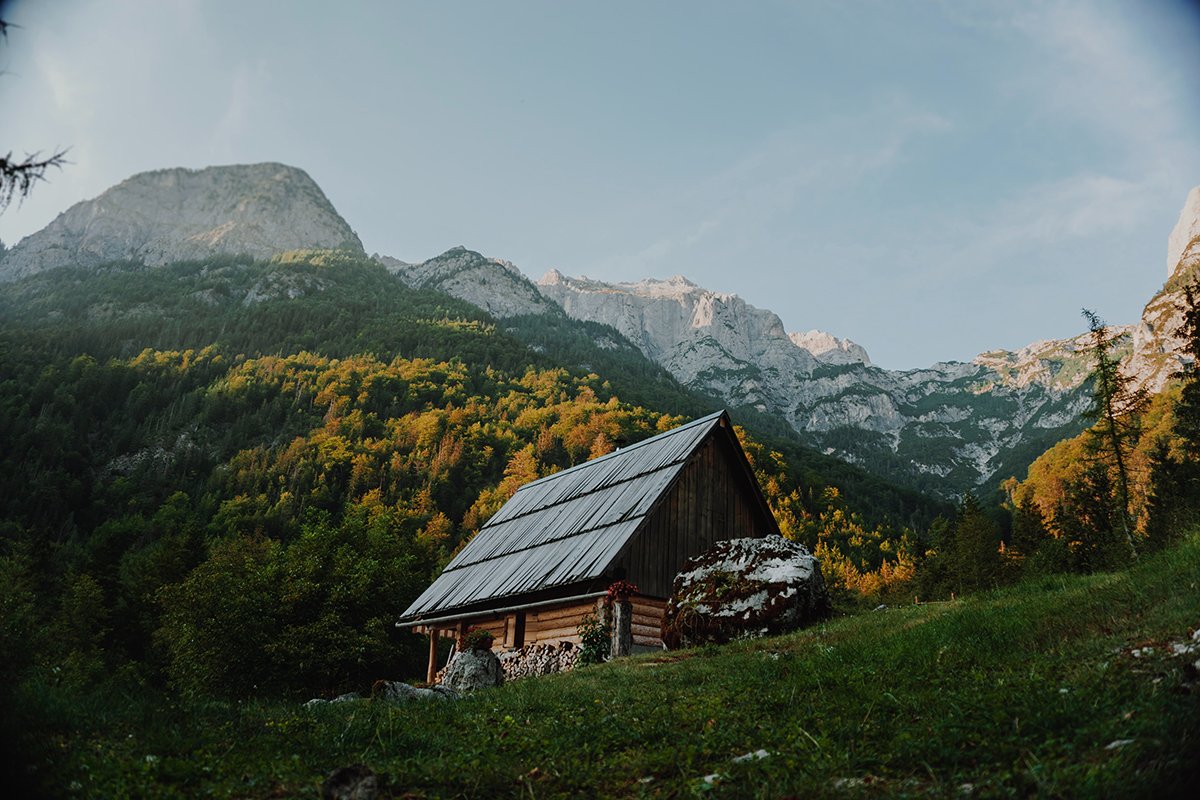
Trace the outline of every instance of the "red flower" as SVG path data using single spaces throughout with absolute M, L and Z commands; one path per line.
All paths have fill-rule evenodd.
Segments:
M 606 603 L 610 604 L 616 600 L 624 600 L 631 596 L 639 593 L 638 587 L 633 583 L 623 580 L 617 580 L 608 587 L 606 594 Z

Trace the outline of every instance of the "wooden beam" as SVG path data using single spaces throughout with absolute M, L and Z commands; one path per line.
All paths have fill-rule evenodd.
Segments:
M 438 631 L 435 627 L 430 626 L 428 629 L 430 641 L 428 665 L 427 670 L 427 683 L 433 684 L 436 678 L 437 668 L 437 653 Z

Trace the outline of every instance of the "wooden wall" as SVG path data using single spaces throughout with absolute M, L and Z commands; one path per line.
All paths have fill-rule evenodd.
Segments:
M 566 640 L 577 646 L 580 642 L 577 630 L 579 624 L 588 614 L 597 613 L 599 607 L 596 600 L 589 600 L 568 605 L 543 607 L 526 612 L 525 644 L 557 644 Z
M 457 629 L 477 628 L 487 630 L 492 634 L 494 642 L 493 650 L 502 650 L 526 644 L 557 644 L 563 640 L 579 645 L 577 629 L 582 619 L 590 613 L 602 613 L 602 608 L 596 600 L 589 600 L 567 604 L 546 606 L 521 612 L 513 612 L 499 615 L 486 613 L 449 624 L 440 630 L 440 635 L 456 635 Z M 428 628 L 418 627 L 414 632 L 425 633 Z
M 697 451 L 684 469 L 673 488 L 646 522 L 619 563 L 627 580 L 637 585 L 642 594 L 662 598 L 669 597 L 674 579 L 687 559 L 707 551 L 715 542 L 727 539 L 765 536 L 774 530 L 764 517 L 754 493 L 754 488 L 723 432 L 717 430 Z
M 581 621 L 589 614 L 595 613 L 602 618 L 604 613 L 603 598 L 595 600 L 539 608 L 502 615 L 484 615 L 462 621 L 464 628 L 481 628 L 492 633 L 494 641 L 493 649 L 499 651 L 517 646 L 518 613 L 525 615 L 523 644 L 546 644 L 555 645 L 565 641 L 578 646 L 580 642 L 577 629 Z M 666 601 L 658 598 L 638 596 L 631 598 L 633 608 L 632 623 L 633 644 L 640 647 L 661 648 L 661 623 Z M 453 627 L 441 629 L 440 636 L 455 635 L 457 623 Z M 427 632 L 424 627 L 417 632 Z
M 661 632 L 662 619 L 666 606 L 666 601 L 661 599 L 643 596 L 635 596 L 631 598 L 632 612 L 632 637 L 634 646 L 661 649 L 662 645 Z

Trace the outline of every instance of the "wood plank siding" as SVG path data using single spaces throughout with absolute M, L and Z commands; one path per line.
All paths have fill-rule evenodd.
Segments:
M 674 578 L 686 560 L 702 553 L 718 541 L 734 538 L 761 537 L 774 530 L 756 503 L 751 478 L 739 462 L 726 437 L 713 435 L 709 437 L 695 453 L 668 494 L 631 541 L 628 550 L 617 563 L 625 578 L 638 586 L 641 593 L 652 597 L 669 598 Z

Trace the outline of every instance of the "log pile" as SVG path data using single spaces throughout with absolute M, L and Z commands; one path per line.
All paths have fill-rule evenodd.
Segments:
M 510 650 L 499 655 L 500 662 L 505 674 L 505 682 L 522 678 L 569 671 L 577 665 L 580 650 L 569 642 L 562 642 L 558 645 L 542 644 L 527 645 L 517 650 Z

